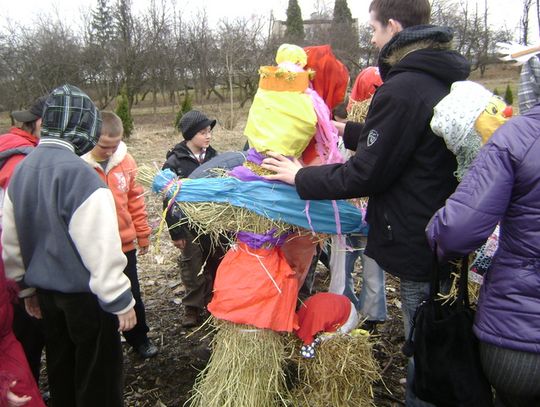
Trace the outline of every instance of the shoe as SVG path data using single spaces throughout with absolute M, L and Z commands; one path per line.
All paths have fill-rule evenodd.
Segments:
M 143 358 L 148 359 L 146 358 L 151 358 L 157 355 L 158 353 L 158 349 L 156 345 L 149 339 L 145 339 L 147 340 L 140 345 L 135 348 L 136 352 Z
M 200 325 L 201 322 L 200 311 L 197 307 L 186 306 L 185 309 L 184 313 L 184 317 L 181 323 L 183 327 L 188 328 L 194 327 Z
M 370 320 L 366 320 L 361 324 L 360 328 L 372 334 L 376 332 L 377 331 L 377 327 L 378 321 Z

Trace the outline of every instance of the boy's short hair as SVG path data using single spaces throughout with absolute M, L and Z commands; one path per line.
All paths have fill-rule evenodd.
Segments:
M 102 125 L 101 134 L 105 134 L 111 137 L 123 136 L 123 125 L 121 120 L 118 115 L 111 111 L 102 111 Z
M 372 0 L 368 10 L 374 12 L 377 20 L 384 26 L 388 25 L 389 18 L 398 21 L 402 26 L 404 28 L 417 25 L 430 24 L 431 8 L 429 0 Z

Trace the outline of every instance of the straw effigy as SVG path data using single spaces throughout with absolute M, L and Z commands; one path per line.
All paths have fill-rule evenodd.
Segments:
M 275 331 L 237 324 L 212 318 L 212 323 L 217 331 L 212 341 L 212 354 L 206 367 L 199 374 L 192 390 L 192 394 L 186 404 L 192 407 L 273 407 L 277 405 L 285 405 L 287 393 L 284 370 L 284 363 L 286 359 L 286 336 Z
M 302 358 L 297 350 L 293 353 L 291 359 L 297 368 L 297 383 L 290 392 L 289 401 L 294 407 L 323 407 L 374 406 L 373 399 L 373 383 L 381 379 L 379 366 L 373 355 L 373 343 L 366 331 L 358 329 L 348 334 L 324 334 L 322 342 L 317 346 L 314 359 Z M 302 344 L 296 340 L 296 349 Z

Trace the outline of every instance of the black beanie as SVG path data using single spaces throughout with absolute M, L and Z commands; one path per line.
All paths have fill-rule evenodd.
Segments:
M 189 140 L 193 138 L 198 132 L 205 128 L 210 126 L 212 130 L 216 123 L 216 120 L 210 120 L 206 115 L 199 111 L 191 110 L 184 114 L 181 119 L 179 123 L 179 129 L 182 133 L 185 140 Z

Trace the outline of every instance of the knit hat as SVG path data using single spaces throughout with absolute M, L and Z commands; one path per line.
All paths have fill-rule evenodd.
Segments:
M 42 96 L 34 101 L 34 102 L 29 109 L 20 111 L 16 111 L 12 112 L 12 116 L 15 121 L 24 123 L 36 121 L 42 117 L 44 107 L 47 96 Z
M 477 119 L 488 104 L 493 94 L 482 86 L 472 81 L 458 81 L 452 85 L 450 93 L 435 106 L 431 126 L 434 133 L 443 138 L 449 150 L 455 154 L 458 162 L 457 176 L 459 180 L 477 155 L 482 143 L 481 138 L 474 126 Z
M 74 147 L 76 154 L 80 156 L 90 151 L 97 143 L 101 129 L 101 116 L 95 105 L 89 97 L 78 88 L 72 85 L 67 84 L 53 90 L 46 100 L 42 120 L 41 137 L 59 138 L 69 141 Z
M 179 129 L 182 133 L 185 140 L 190 140 L 200 131 L 209 126 L 212 130 L 216 124 L 216 120 L 210 120 L 206 115 L 199 111 L 191 110 L 184 114 L 181 119 L 179 123 Z

